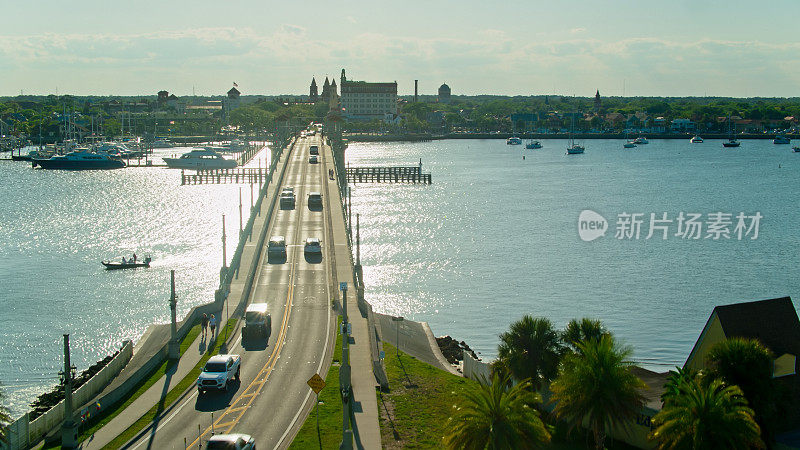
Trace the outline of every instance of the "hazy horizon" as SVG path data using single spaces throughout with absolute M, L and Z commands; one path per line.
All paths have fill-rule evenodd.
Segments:
M 75 4 L 12 3 L 4 6 L 4 16 L 12 18 L 0 32 L 0 96 L 64 94 L 137 96 L 166 90 L 177 95 L 222 95 L 236 82 L 244 95 L 299 95 L 286 92 L 306 93 L 313 75 L 321 86 L 326 76 L 337 79 L 343 67 L 351 79 L 371 81 L 397 81 L 399 95 L 413 94 L 414 80 L 420 79 L 420 93 L 431 95 L 446 81 L 454 95 L 553 95 L 590 97 L 598 88 L 603 96 L 648 97 L 800 97 L 800 44 L 795 34 L 800 2 L 781 0 L 756 5 L 751 2 L 631 1 L 600 2 L 589 0 L 509 2 L 493 5 L 475 1 L 426 3 L 415 1 L 389 6 L 358 0 L 335 5 L 315 0 L 298 4 L 266 4 L 249 0 L 235 0 L 224 5 L 206 0 L 163 3 L 145 0 L 132 4 L 89 0 Z

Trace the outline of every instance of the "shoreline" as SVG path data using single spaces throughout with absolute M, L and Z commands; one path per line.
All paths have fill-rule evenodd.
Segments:
M 365 134 L 344 134 L 345 139 L 350 142 L 421 142 L 438 140 L 461 139 L 475 140 L 498 139 L 507 139 L 513 136 L 523 139 L 570 139 L 569 133 L 524 133 L 520 134 L 502 133 L 450 133 L 446 134 L 413 134 L 391 135 Z M 649 140 L 677 140 L 686 139 L 687 141 L 697 134 L 706 139 L 728 139 L 729 135 L 725 133 L 667 134 L 653 134 L 641 133 L 636 136 L 645 136 Z M 618 139 L 623 140 L 627 138 L 624 133 L 575 133 L 571 137 L 575 139 Z M 741 134 L 734 137 L 739 140 L 770 140 L 775 138 L 776 134 Z M 800 135 L 794 134 L 787 134 L 788 139 L 800 139 Z M 630 134 L 628 138 L 633 139 Z

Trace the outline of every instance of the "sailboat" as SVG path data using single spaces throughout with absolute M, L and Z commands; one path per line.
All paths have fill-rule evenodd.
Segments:
M 569 155 L 580 154 L 584 154 L 585 148 L 579 145 L 574 143 L 574 113 L 572 116 L 570 133 L 569 134 L 569 145 L 567 148 L 567 154 Z
M 736 140 L 734 136 L 734 132 L 732 128 L 732 121 L 730 115 L 728 118 L 728 133 L 729 137 L 727 142 L 723 142 L 723 146 L 729 148 L 735 147 L 739 147 L 740 143 Z
M 625 141 L 627 141 L 623 144 L 623 148 L 634 148 L 637 146 L 636 145 L 635 141 L 633 141 L 629 140 L 629 137 L 627 132 L 626 134 Z

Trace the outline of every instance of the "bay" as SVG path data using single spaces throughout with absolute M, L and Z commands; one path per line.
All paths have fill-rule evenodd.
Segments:
M 797 301 L 800 285 L 796 273 L 800 236 L 797 232 L 800 158 L 789 146 L 772 144 L 771 140 L 745 140 L 738 149 L 725 149 L 717 139 L 694 145 L 685 140 L 650 140 L 650 144 L 624 150 L 619 140 L 585 140 L 586 154 L 567 156 L 565 140 L 542 140 L 543 150 L 529 150 L 497 140 L 450 140 L 415 143 L 351 143 L 345 156 L 350 165 L 417 165 L 422 158 L 423 170 L 432 172 L 433 185 L 357 184 L 352 189 L 353 215 L 360 214 L 361 255 L 368 299 L 376 311 L 428 322 L 436 335 L 448 334 L 465 341 L 486 360 L 496 357 L 500 334 L 525 314 L 548 317 L 560 329 L 572 318 L 597 317 L 625 343 L 633 347 L 635 358 L 642 366 L 663 372 L 684 363 L 714 306 L 790 295 Z M 760 213 L 759 235 L 706 240 L 706 228 L 698 240 L 675 237 L 680 212 L 707 215 L 719 212 L 733 214 L 732 233 L 736 224 L 735 215 Z M 587 209 L 601 214 L 608 222 L 606 236 L 584 243 L 578 235 L 578 214 Z M 621 213 L 641 213 L 643 222 L 639 239 L 615 239 L 618 218 Z M 650 213 L 672 220 L 666 241 L 658 231 L 648 240 Z

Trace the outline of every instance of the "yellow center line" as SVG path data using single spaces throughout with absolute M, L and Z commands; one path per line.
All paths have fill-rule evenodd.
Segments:
M 213 424 L 205 429 L 187 448 L 193 448 L 207 434 L 209 434 L 213 428 L 216 435 L 218 432 L 218 428 L 228 428 L 223 434 L 230 433 L 231 430 L 239 421 L 260 392 L 277 362 L 279 353 L 284 343 L 290 315 L 294 290 L 294 281 L 297 264 L 292 264 L 289 279 L 288 290 L 284 310 L 283 320 L 276 345 L 269 357 L 266 365 L 262 368 L 254 379 L 241 395 L 237 398 Z M 225 417 L 237 412 L 241 412 L 231 421 L 221 422 Z M 233 407 L 246 397 L 250 399 L 242 406 Z M 296 227 L 295 232 L 295 242 L 299 234 L 300 227 Z M 304 168 L 303 177 L 305 178 L 306 172 Z

